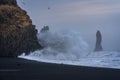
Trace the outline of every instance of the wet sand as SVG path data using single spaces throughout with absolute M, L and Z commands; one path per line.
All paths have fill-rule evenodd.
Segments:
M 61 64 L 55 64 L 40 62 L 28 60 L 22 59 L 15 58 L 17 59 L 9 58 L 0 58 L 0 80 L 120 80 L 120 69 L 101 68 L 90 67 L 80 66 L 65 65 Z

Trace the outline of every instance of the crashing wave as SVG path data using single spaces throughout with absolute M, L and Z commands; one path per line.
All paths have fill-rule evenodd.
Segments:
M 100 67 L 115 68 L 119 68 L 120 70 L 120 54 L 119 52 L 109 51 L 92 52 L 89 51 L 89 47 L 87 43 L 82 39 L 79 32 L 69 31 L 59 31 L 55 32 L 45 31 L 46 32 L 39 33 L 38 36 L 39 43 L 43 46 L 44 46 L 44 49 L 35 51 L 35 52 L 30 53 L 30 55 L 24 56 L 26 55 L 22 55 L 18 57 L 22 58 L 44 62 L 62 64 L 78 65 L 89 66 Z

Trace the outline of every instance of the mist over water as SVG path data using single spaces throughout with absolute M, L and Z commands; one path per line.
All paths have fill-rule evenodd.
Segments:
M 115 68 L 119 68 L 120 70 L 120 54 L 119 52 L 111 51 L 105 51 L 95 52 L 91 52 L 90 46 L 88 45 L 86 41 L 82 38 L 80 33 L 76 31 L 70 30 L 58 30 L 60 31 L 55 31 L 53 32 L 49 31 L 41 32 L 37 35 L 39 42 L 43 47 L 44 45 L 44 49 L 35 51 L 35 52 L 30 53 L 30 55 L 25 56 L 24 54 L 18 57 L 33 60 L 34 60 L 42 62 L 54 63 L 61 64 L 78 65 L 89 66 L 100 67 Z
M 55 0 L 54 1 L 48 0 L 35 0 L 37 1 L 29 0 L 28 1 L 22 0 L 17 0 L 19 5 L 28 12 L 33 22 L 33 24 L 35 24 L 37 29 L 38 29 L 42 28 L 40 26 L 48 25 L 51 26 L 51 30 L 44 33 L 39 33 L 38 36 L 39 42 L 42 46 L 46 47 L 44 49 L 35 51 L 36 52 L 31 52 L 30 55 L 25 56 L 24 54 L 18 57 L 22 58 L 44 62 L 64 64 L 77 65 L 91 66 L 100 67 L 115 68 L 119 68 L 120 70 L 120 43 L 119 45 L 120 38 L 120 34 L 119 36 L 120 30 L 120 21 L 120 9 L 119 11 L 120 5 L 120 1 L 116 0 L 59 0 L 61 1 Z M 95 47 L 95 43 L 96 37 L 95 37 L 97 29 L 98 30 L 100 30 L 102 35 L 102 46 L 105 51 L 97 52 L 93 52 L 93 51 Z M 23 2 L 27 4 L 23 4 L 23 3 Z M 50 8 L 50 9 L 47 8 L 51 7 Z M 71 30 L 68 29 L 73 29 Z
M 89 50 L 88 44 L 84 41 L 80 35 L 80 33 L 79 32 L 71 31 L 60 31 L 54 32 L 46 31 L 48 32 L 40 33 L 38 35 L 38 39 L 40 44 L 45 47 L 44 49 L 40 51 L 41 52 L 36 54 L 40 54 L 47 57 L 47 58 L 56 59 L 79 59 L 80 57 L 84 57 L 88 54 Z

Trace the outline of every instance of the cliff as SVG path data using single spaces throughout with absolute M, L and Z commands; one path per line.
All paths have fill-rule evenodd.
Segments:
M 17 4 L 16 0 L 0 0 L 0 5 L 12 5 L 17 6 Z
M 34 25 L 32 24 L 32 20 L 30 18 L 27 14 L 27 12 L 21 9 L 17 4 L 16 0 L 0 0 L 0 57 L 16 57 L 22 53 L 24 53 L 29 54 L 30 52 L 35 50 L 38 49 L 42 48 L 40 44 L 38 43 L 36 35 L 37 34 L 37 30 L 36 30 Z

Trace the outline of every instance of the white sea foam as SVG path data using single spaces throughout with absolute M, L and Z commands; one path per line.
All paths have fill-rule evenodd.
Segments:
M 113 52 L 108 51 L 96 52 L 91 52 L 89 51 L 89 47 L 87 43 L 83 40 L 79 32 L 69 31 L 62 31 L 52 32 L 48 31 L 43 33 L 38 34 L 38 39 L 40 44 L 45 47 L 44 49 L 35 51 L 35 52 L 30 53 L 30 55 L 24 56 L 26 55 L 22 55 L 18 57 L 22 58 L 44 62 L 61 64 L 78 65 L 89 66 L 100 67 L 115 68 L 119 68 L 120 70 L 120 53 L 112 51 Z

